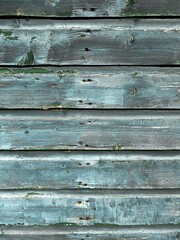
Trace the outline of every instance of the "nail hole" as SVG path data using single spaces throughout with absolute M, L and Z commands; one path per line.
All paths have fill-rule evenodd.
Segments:
M 92 51 L 88 48 L 85 48 L 84 51 Z
M 92 33 L 92 30 L 88 29 L 85 31 L 88 33 Z
M 77 164 L 80 166 L 83 164 L 79 163 Z
M 92 103 L 88 103 L 88 105 L 92 105 Z
M 132 35 L 129 39 L 130 44 L 131 43 L 134 43 L 135 41 L 135 37 Z
M 90 163 L 86 163 L 86 165 L 90 165 Z
M 89 220 L 93 219 L 89 216 L 84 216 L 79 218 L 81 220 Z
M 83 11 L 87 11 L 89 9 L 85 8 L 82 8 Z
M 83 79 L 82 82 L 92 82 L 94 80 L 88 79 Z
M 96 11 L 96 8 L 90 8 L 90 11 Z
M 137 93 L 137 89 L 134 87 L 130 88 L 129 87 L 129 92 L 131 95 L 135 95 Z
M 79 204 L 80 204 L 83 202 L 81 201 L 76 202 Z
M 30 132 L 27 130 L 23 133 L 28 134 Z

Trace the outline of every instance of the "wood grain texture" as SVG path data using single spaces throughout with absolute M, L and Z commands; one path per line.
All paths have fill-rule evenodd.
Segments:
M 125 226 L 126 225 L 150 225 L 173 224 L 175 225 L 180 223 L 180 195 L 178 191 L 165 193 L 159 191 L 156 193 L 140 193 L 142 192 L 133 193 L 132 190 L 128 193 L 124 193 L 120 191 L 108 191 L 102 190 L 86 192 L 79 191 L 56 191 L 52 192 L 44 191 L 31 192 L 25 191 L 1 191 L 0 196 L 0 204 L 1 208 L 0 215 L 0 224 L 9 225 L 55 225 L 65 223 L 81 225 L 108 224 Z
M 26 239 L 29 240 L 76 240 L 74 239 L 80 240 L 84 239 L 85 240 L 126 240 L 124 239 L 131 240 L 145 240 L 143 239 L 150 240 L 178 240 L 179 234 L 178 227 L 170 227 L 168 226 L 155 228 L 151 227 L 112 227 L 114 226 L 106 227 L 96 227 L 92 226 L 88 227 L 69 227 L 71 226 L 65 227 L 61 226 L 57 227 L 32 227 L 30 226 L 26 227 L 1 227 L 0 236 L 1 240 L 15 240 L 13 239 L 24 240 Z
M 1 65 L 80 65 L 180 65 L 180 36 L 179 32 L 180 26 L 180 19 L 125 19 L 81 20 L 45 20 L 35 19 L 27 21 L 24 19 L 1 19 L 0 24 L 0 61 Z
M 68 0 L 64 1 L 60 0 L 25 0 L 27 1 L 19 0 L 0 0 L 0 16 L 32 16 L 55 17 L 114 17 L 149 16 L 180 16 L 180 2 L 177 0 L 148 0 L 150 1 L 144 0 L 97 0 Z
M 121 153 L 117 152 L 38 152 L 0 152 L 0 174 L 1 178 L 0 185 L 0 189 L 76 189 L 83 188 L 96 189 L 94 188 L 103 189 L 172 189 L 179 188 L 180 184 L 180 177 L 179 173 L 180 167 L 180 151 L 172 152 L 155 152 L 129 152 L 129 151 Z
M 131 110 L 127 111 L 109 110 L 70 110 L 62 111 L 58 110 L 44 111 L 8 111 L 2 110 L 0 113 L 0 140 L 0 150 L 31 150 L 50 149 L 71 150 L 75 149 L 82 150 L 143 150 L 180 150 L 180 111 L 176 110 L 177 111 L 139 111 Z
M 180 68 L 174 68 L 118 67 L 60 67 L 58 68 L 0 68 L 0 108 L 13 109 L 37 109 L 62 108 L 99 109 L 109 109 L 114 108 L 118 109 L 133 108 L 139 109 L 148 108 L 180 109 Z

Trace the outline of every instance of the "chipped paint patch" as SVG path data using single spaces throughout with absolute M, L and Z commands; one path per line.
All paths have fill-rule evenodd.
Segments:
M 46 3 L 47 4 L 53 6 L 51 7 L 55 7 L 59 2 L 59 0 L 47 0 Z
M 120 144 L 114 144 L 113 146 L 113 150 L 117 151 L 122 149 L 120 148 L 122 148 Z
M 35 61 L 35 56 L 32 50 L 31 50 L 26 53 L 21 57 L 20 58 L 17 62 L 17 65 L 23 66 L 24 65 L 34 65 Z
M 25 15 L 24 11 L 20 8 L 19 7 L 16 11 L 16 15 L 19 16 Z
M 28 192 L 25 197 L 26 198 L 28 198 L 33 197 L 33 198 L 40 195 L 44 195 L 43 194 L 34 192 Z
M 37 38 L 35 37 L 31 37 L 31 39 L 30 43 L 31 43 Z
M 14 36 L 13 33 L 14 32 L 8 31 L 0 30 L 0 35 L 3 36 L 4 40 L 7 41 L 8 40 L 13 41 L 17 41 L 18 40 L 18 36 Z

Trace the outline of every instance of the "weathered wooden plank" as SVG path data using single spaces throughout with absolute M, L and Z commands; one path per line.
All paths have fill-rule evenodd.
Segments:
M 34 192 L 22 191 L 1 191 L 0 196 L 0 204 L 1 208 L 0 215 L 0 224 L 9 225 L 50 225 L 66 223 L 74 223 L 80 225 L 106 224 L 119 225 L 143 225 L 180 224 L 180 195 L 178 191 L 165 193 L 159 191 L 153 194 L 153 192 L 148 193 L 134 192 L 124 193 L 120 191 L 108 191 L 102 190 L 86 192 L 78 191 L 77 190 L 73 192 L 65 191 L 55 191 L 51 192 L 45 191 Z
M 171 151 L 165 152 L 129 152 L 129 151 L 121 153 L 117 152 L 59 152 L 33 152 L 0 152 L 0 174 L 1 178 L 0 185 L 0 189 L 69 189 L 88 188 L 92 189 L 96 188 L 111 189 L 161 189 L 159 188 L 170 189 L 179 188 L 180 184 L 180 177 L 179 173 L 180 169 L 180 151 L 172 152 Z
M 176 110 L 161 111 L 145 110 L 140 111 L 131 110 L 127 111 L 111 110 L 103 110 L 99 111 L 93 110 L 71 110 L 61 111 L 57 110 L 45 111 L 18 111 L 12 111 L 2 110 L 0 113 L 0 150 L 13 150 L 50 149 L 73 150 L 77 149 L 81 150 L 85 149 L 90 150 L 168 150 L 180 150 L 180 111 Z
M 0 68 L 0 108 L 13 109 L 30 109 L 35 108 L 39 109 L 58 108 L 99 108 L 103 109 L 110 108 L 122 109 L 127 108 L 170 108 L 180 109 L 180 93 L 179 89 L 180 83 L 180 68 L 174 68 L 118 67 L 72 67 L 70 68 L 64 67 L 62 68 Z
M 180 36 L 179 32 L 180 26 L 180 19 L 119 19 L 87 20 L 43 20 L 35 19 L 28 21 L 24 19 L 1 19 L 0 24 L 0 61 L 1 65 L 42 65 L 46 64 L 53 65 L 124 65 L 180 65 Z
M 13 239 L 24 240 L 26 239 L 31 240 L 60 240 L 58 239 L 65 240 L 76 239 L 83 240 L 81 239 L 88 240 L 126 240 L 124 239 L 131 240 L 145 240 L 143 239 L 150 240 L 178 240 L 179 236 L 179 230 L 177 227 L 173 227 L 165 226 L 156 228 L 148 227 L 112 227 L 114 226 L 108 227 L 96 227 L 92 226 L 88 227 L 65 227 L 61 226 L 57 227 L 34 227 L 28 226 L 30 227 L 1 227 L 0 236 L 1 240 L 9 240 Z
M 117 17 L 124 16 L 122 17 L 135 16 L 180 16 L 180 2 L 177 0 L 148 0 L 111 0 L 105 1 L 101 0 L 95 1 L 97 0 L 68 0 L 64 1 L 60 0 L 25 0 L 27 1 L 19 0 L 0 0 L 0 15 L 3 16 L 32 16 L 55 17 L 106 17 L 108 16 L 113 17 Z

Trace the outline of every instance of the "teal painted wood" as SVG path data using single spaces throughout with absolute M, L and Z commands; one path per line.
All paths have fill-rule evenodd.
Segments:
M 117 17 L 124 16 L 122 17 L 141 16 L 180 16 L 180 4 L 178 0 L 148 0 L 111 0 L 105 1 L 101 0 L 95 1 L 97 0 L 75 0 L 77 1 L 69 0 L 64 1 L 58 0 L 30 0 L 26 1 L 20 0 L 0 0 L 0 16 L 11 16 L 9 15 L 17 16 L 32 16 L 55 17 L 113 17 Z
M 180 36 L 179 32 L 180 26 L 180 19 L 125 19 L 81 20 L 49 20 L 33 19 L 29 21 L 25 19 L 1 19 L 0 24 L 0 61 L 1 65 L 79 65 L 168 65 L 180 65 Z
M 39 109 L 60 108 L 99 109 L 109 109 L 114 108 L 119 109 L 132 108 L 140 109 L 149 108 L 180 109 L 180 93 L 179 89 L 180 83 L 180 68 L 157 68 L 135 67 L 64 67 L 54 68 L 0 68 L 0 108 L 13 109 Z
M 26 152 L 0 152 L 0 174 L 1 178 L 0 185 L 0 189 L 77 189 L 81 188 L 88 189 L 161 189 L 172 189 L 179 188 L 180 184 L 180 177 L 179 173 L 180 165 L 180 152 L 178 151 L 159 152 L 155 151 L 151 152 L 132 152 L 128 151 L 120 153 L 121 152 L 79 152 L 81 151 L 73 152 L 31 152 L 33 151 Z
M 1 231 L 0 236 L 1 240 L 12 240 L 16 239 L 21 240 L 60 240 L 58 239 L 65 240 L 70 240 L 74 239 L 83 240 L 81 239 L 88 240 L 126 240 L 124 239 L 131 240 L 129 239 L 138 240 L 178 240 L 179 232 L 178 234 L 179 229 L 176 227 L 170 227 L 168 226 L 155 228 L 151 227 L 111 227 L 92 227 L 94 226 L 88 227 L 72 227 L 70 226 L 66 227 L 60 226 L 58 227 L 1 227 Z
M 180 111 L 155 111 L 151 110 L 145 111 L 128 110 L 130 111 L 108 110 L 67 110 L 59 111 L 55 110 L 47 111 L 8 111 L 2 110 L 0 113 L 0 140 L 1 138 L 0 147 L 1 150 L 41 150 L 39 149 L 74 150 L 76 149 L 81 150 L 180 150 Z
M 107 191 L 103 190 L 93 191 L 73 191 L 56 191 L 52 192 L 44 191 L 31 192 L 25 191 L 0 191 L 0 204 L 1 208 L 0 215 L 0 224 L 9 225 L 50 225 L 66 223 L 75 223 L 78 225 L 110 224 L 123 226 L 130 225 L 151 225 L 172 224 L 176 225 L 180 223 L 179 203 L 180 199 L 180 195 L 178 191 L 165 193 L 158 191 L 157 193 L 153 193 L 153 191 L 146 193 L 137 192 L 137 193 L 131 191 L 128 193 L 124 193 L 120 191 Z

